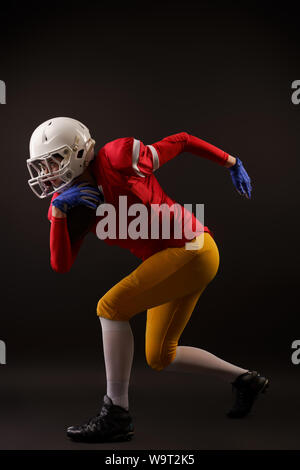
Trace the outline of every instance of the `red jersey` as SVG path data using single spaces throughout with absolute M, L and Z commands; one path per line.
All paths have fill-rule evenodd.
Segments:
M 111 245 L 118 245 L 129 250 L 142 260 L 167 247 L 184 246 L 188 241 L 201 232 L 208 232 L 213 236 L 212 232 L 197 219 L 193 213 L 177 203 L 164 192 L 154 174 L 161 166 L 182 152 L 189 152 L 223 165 L 228 161 L 228 154 L 214 146 L 200 139 L 185 132 L 181 132 L 167 137 L 151 145 L 147 145 L 133 137 L 118 138 L 103 146 L 90 164 L 91 169 L 99 188 L 103 193 L 105 202 L 114 206 L 116 213 L 116 239 L 109 235 L 104 241 Z M 66 218 L 52 217 L 51 203 L 47 215 L 51 223 L 50 238 L 51 265 L 54 270 L 60 272 L 67 272 L 71 268 L 85 236 L 71 242 Z M 123 233 L 119 234 L 119 210 L 120 196 L 126 196 L 127 210 L 135 203 L 143 204 L 148 209 L 148 239 L 138 238 L 134 239 Z M 159 227 L 159 238 L 150 238 L 151 226 L 155 212 L 151 212 L 151 207 L 161 207 L 174 208 L 168 212 L 170 230 L 167 239 L 162 237 L 163 212 L 158 213 Z M 88 230 L 96 235 L 97 225 L 103 217 L 95 214 L 94 221 Z M 126 216 L 127 227 L 135 216 Z M 180 238 L 176 230 L 176 226 L 181 227 Z M 51 202 L 56 197 L 59 193 L 54 193 Z

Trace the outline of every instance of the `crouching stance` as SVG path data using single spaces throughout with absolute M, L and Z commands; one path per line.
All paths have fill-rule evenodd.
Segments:
M 192 373 L 217 376 L 231 384 L 235 393 L 235 401 L 227 416 L 231 418 L 242 418 L 248 414 L 259 394 L 267 389 L 269 380 L 258 373 L 229 363 L 202 349 L 188 346 L 178 346 L 179 339 L 201 295 L 217 274 L 219 266 L 219 252 L 212 232 L 200 223 L 191 212 L 186 219 L 186 208 L 171 213 L 171 227 L 182 227 L 181 237 L 174 228 L 168 239 L 161 237 L 150 239 L 111 236 L 104 240 L 110 245 L 116 244 L 128 249 L 142 261 L 138 267 L 109 290 L 98 302 L 97 313 L 101 323 L 107 387 L 100 412 L 84 424 L 72 426 L 67 429 L 67 434 L 73 441 L 102 442 L 132 439 L 134 432 L 134 426 L 129 410 L 128 390 L 134 351 L 134 339 L 129 320 L 136 314 L 147 311 L 145 354 L 148 365 L 158 371 Z M 187 151 L 228 168 L 234 185 L 241 196 L 251 197 L 251 181 L 240 159 L 234 157 L 200 139 L 185 132 L 172 135 L 151 145 L 146 145 L 132 137 L 120 138 L 108 143 L 96 153 L 88 129 L 79 122 L 69 118 L 56 118 L 45 122 L 33 133 L 30 144 L 31 155 L 27 162 L 30 170 L 35 166 L 38 174 L 29 180 L 29 184 L 39 197 L 52 196 L 48 217 L 51 222 L 50 236 L 51 266 L 58 272 L 68 272 L 74 262 L 86 234 L 90 231 L 97 235 L 97 225 L 103 217 L 96 209 L 104 202 L 112 204 L 116 211 L 116 220 L 120 220 L 119 196 L 126 196 L 131 204 L 142 203 L 148 208 L 153 204 L 165 204 L 170 208 L 175 202 L 165 194 L 154 175 L 155 171 L 168 161 L 182 152 Z

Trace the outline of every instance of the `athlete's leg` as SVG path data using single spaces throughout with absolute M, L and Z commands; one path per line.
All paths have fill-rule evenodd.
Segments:
M 248 371 L 250 369 L 245 369 L 225 361 L 205 350 L 199 348 L 187 346 L 178 346 L 176 349 L 176 356 L 173 362 L 164 369 L 167 371 L 173 371 L 186 372 L 210 374 L 216 375 L 225 380 L 231 382 L 235 380 L 240 375 Z
M 178 341 L 190 317 L 199 298 L 209 283 L 214 279 L 219 267 L 219 252 L 216 243 L 210 235 L 205 234 L 203 247 L 196 255 L 196 268 L 193 273 L 188 265 L 169 278 L 165 284 L 173 283 L 175 292 L 180 291 L 180 285 L 193 284 L 194 278 L 190 276 L 195 276 L 199 287 L 196 292 L 191 293 L 178 299 L 173 299 L 165 304 L 148 309 L 147 315 L 146 338 L 146 355 L 148 363 L 153 367 L 159 370 L 163 369 L 173 371 L 204 373 L 217 375 L 226 380 L 231 381 L 248 370 L 229 363 L 202 349 L 188 346 L 178 346 Z
M 155 367 L 161 369 L 169 364 L 175 358 L 178 339 L 201 293 L 214 277 L 218 269 L 219 263 L 219 254 L 215 242 L 209 234 L 204 233 L 204 246 L 198 250 L 185 250 L 185 248 L 170 248 L 156 254 L 146 260 L 136 269 L 106 293 L 98 303 L 97 312 L 100 317 L 110 320 L 108 325 L 118 322 L 124 325 L 131 317 L 140 312 L 148 309 L 148 316 L 146 336 L 146 354 L 151 365 L 155 364 L 155 358 L 159 357 Z M 130 359 L 126 359 L 127 342 L 130 350 L 130 338 L 124 335 L 124 340 L 120 340 L 119 345 L 113 335 L 120 337 L 124 334 L 117 329 L 118 333 L 106 334 L 104 339 L 107 344 L 105 356 L 107 371 L 110 377 L 119 377 L 123 373 L 117 369 L 122 367 L 120 361 L 113 359 L 123 355 L 124 353 L 128 380 Z M 156 314 L 151 315 L 151 308 L 157 308 L 156 312 L 165 311 L 165 315 Z M 107 382 L 126 382 L 124 375 L 122 380 L 109 378 Z M 170 354 L 169 347 L 175 341 L 174 355 Z M 117 396 L 119 392 L 109 392 Z M 168 308 L 165 306 L 169 301 Z M 176 321 L 172 321 L 173 317 Z
M 129 410 L 128 395 L 128 390 L 134 351 L 134 339 L 131 327 L 129 321 L 115 321 L 101 317 L 99 317 L 101 322 L 102 330 L 103 347 L 107 382 L 107 394 L 116 406 L 117 405 Z
M 128 391 L 134 346 L 133 336 L 129 322 L 129 318 L 141 311 L 145 310 L 153 305 L 163 304 L 177 295 L 182 295 L 198 286 L 197 273 L 197 258 L 195 253 L 189 252 L 182 248 L 174 248 L 158 253 L 144 262 L 134 271 L 123 279 L 102 297 L 98 303 L 97 310 L 102 326 L 103 346 L 107 380 L 107 395 L 112 399 L 113 403 L 128 409 Z M 208 281 L 210 275 L 203 270 L 202 279 Z M 207 259 L 209 265 L 210 253 L 203 253 L 203 260 Z M 210 263 L 214 270 L 216 262 Z M 182 283 L 182 277 L 187 281 Z
M 236 395 L 233 406 L 226 415 L 230 418 L 242 418 L 249 414 L 255 401 L 260 393 L 265 391 L 269 384 L 269 379 L 261 375 L 256 371 L 251 371 L 229 363 L 202 349 L 186 346 L 178 346 L 178 341 L 183 330 L 189 319 L 198 299 L 205 288 L 205 286 L 201 291 L 148 310 L 147 315 L 146 340 L 146 356 L 148 364 L 153 368 L 157 370 L 188 372 L 211 374 L 231 383 Z
M 186 296 L 182 298 L 148 310 L 147 314 L 146 337 L 146 356 L 148 364 L 154 369 L 159 370 L 189 372 L 208 374 L 215 375 L 227 381 L 231 381 L 248 370 L 229 363 L 221 359 L 207 351 L 199 348 L 186 346 L 178 346 L 179 339 L 191 315 L 198 300 L 205 288 L 200 291 Z

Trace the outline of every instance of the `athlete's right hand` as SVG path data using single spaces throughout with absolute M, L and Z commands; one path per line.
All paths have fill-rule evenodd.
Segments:
M 81 184 L 76 183 L 64 191 L 52 201 L 52 205 L 56 207 L 64 213 L 66 213 L 73 207 L 80 205 L 84 205 L 92 209 L 96 209 L 98 205 L 102 202 L 102 196 L 99 190 L 95 187 L 86 182 L 79 183 Z

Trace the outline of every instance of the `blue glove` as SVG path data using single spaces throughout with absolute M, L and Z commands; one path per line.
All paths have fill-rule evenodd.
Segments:
M 231 176 L 233 183 L 240 195 L 245 195 L 249 200 L 251 197 L 251 190 L 252 192 L 251 180 L 244 167 L 241 161 L 237 156 L 236 158 L 236 164 L 230 167 L 229 168 Z
M 87 182 L 81 182 L 83 183 L 73 185 L 64 191 L 58 196 L 53 200 L 52 204 L 63 212 L 66 213 L 73 207 L 80 205 L 84 205 L 92 209 L 96 209 L 99 204 L 103 202 L 103 198 L 102 195 L 98 189 Z

